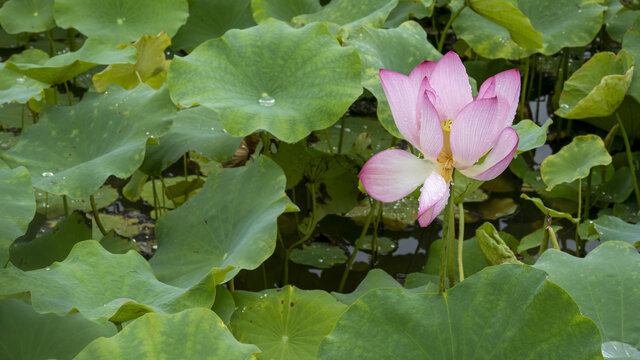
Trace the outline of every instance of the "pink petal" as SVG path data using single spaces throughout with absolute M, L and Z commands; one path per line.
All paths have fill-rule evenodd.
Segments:
M 441 58 L 433 70 L 429 80 L 431 86 L 443 102 L 443 108 L 439 109 L 448 119 L 454 119 L 461 109 L 473 100 L 468 77 L 465 69 L 458 55 L 454 52 L 450 51 Z
M 420 87 L 424 78 L 430 77 L 434 69 L 438 62 L 428 61 L 424 61 L 413 69 L 410 74 L 409 77 L 412 82 L 416 87 Z
M 381 152 L 373 156 L 370 160 L 366 162 L 361 171 L 359 177 L 365 189 L 370 196 L 377 200 L 384 202 L 391 202 L 399 200 L 414 191 L 418 186 L 422 184 L 427 177 L 434 169 L 435 165 L 425 160 L 421 160 L 410 153 L 402 150 L 394 149 L 389 149 Z
M 506 71 L 502 72 L 486 80 L 482 85 L 478 93 L 477 99 L 497 97 L 499 102 L 499 116 L 504 122 L 504 126 L 509 126 L 512 124 L 518 105 L 521 87 L 521 81 L 519 71 L 516 69 Z
M 421 90 L 422 98 L 418 105 L 418 113 L 421 121 L 420 126 L 420 133 L 419 137 L 420 143 L 420 149 L 424 155 L 425 158 L 435 163 L 437 162 L 437 158 L 442 149 L 443 143 L 443 132 L 438 112 L 430 100 L 428 95 Z M 428 85 L 428 81 L 426 78 L 423 82 Z
M 504 171 L 508 166 L 516 152 L 519 139 L 515 130 L 510 127 L 505 127 L 497 138 L 492 150 L 489 153 L 482 164 L 476 165 L 460 171 L 467 176 L 484 181 L 490 180 L 496 177 Z
M 449 195 L 449 185 L 442 176 L 433 171 L 425 181 L 423 186 L 421 189 L 421 194 L 419 198 L 419 209 L 418 220 L 421 227 L 427 227 L 433 220 L 446 206 Z
M 408 76 L 399 73 L 384 69 L 380 69 L 379 73 L 381 82 L 393 115 L 397 128 L 406 140 L 416 147 L 419 145 L 419 123 L 415 111 L 418 97 L 419 85 L 415 85 Z
M 464 107 L 452 123 L 450 133 L 450 144 L 454 162 L 454 166 L 459 169 L 463 169 L 472 165 L 489 150 L 494 143 L 499 133 L 502 129 L 503 125 L 497 116 L 498 110 L 498 101 L 496 97 L 489 99 L 477 99 L 468 105 Z

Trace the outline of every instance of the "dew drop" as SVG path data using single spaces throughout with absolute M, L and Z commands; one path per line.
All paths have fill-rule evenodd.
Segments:
M 260 100 L 259 98 L 258 101 L 259 105 L 263 106 L 268 107 L 275 105 L 276 101 L 273 97 L 270 96 L 266 93 L 262 93 Z
M 25 82 L 26 78 L 24 77 L 18 77 L 20 78 L 16 78 L 16 82 L 21 84 Z
M 50 177 L 55 175 L 51 172 L 43 172 L 42 175 L 44 177 Z
M 565 104 L 560 104 L 560 108 L 565 108 L 565 109 L 569 108 L 569 105 Z
M 284 335 L 286 336 L 282 336 L 282 342 L 284 343 L 288 343 L 289 338 L 287 337 L 289 336 Z
M 318 261 L 321 263 L 325 262 L 324 261 L 324 259 L 320 258 Z
M 46 271 L 50 271 L 52 269 L 50 267 L 46 267 L 45 269 Z
M 122 23 L 123 25 L 123 23 L 126 18 L 119 18 L 116 20 L 117 24 L 121 25 Z
M 38 13 L 37 11 L 33 13 L 34 18 L 35 17 L 39 16 L 39 11 Z

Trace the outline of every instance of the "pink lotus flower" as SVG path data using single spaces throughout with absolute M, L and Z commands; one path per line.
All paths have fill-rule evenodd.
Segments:
M 436 62 L 426 61 L 416 67 L 409 76 L 380 68 L 380 78 L 398 129 L 407 141 L 422 152 L 423 160 L 406 151 L 395 149 L 386 150 L 375 155 L 365 164 L 359 175 L 365 189 L 373 198 L 382 202 L 393 202 L 405 197 L 421 185 L 418 220 L 421 226 L 427 226 L 445 208 L 449 195 L 449 188 L 454 167 L 467 176 L 484 181 L 493 179 L 505 170 L 515 154 L 518 143 L 517 132 L 510 126 L 514 118 L 520 92 L 520 75 L 516 69 L 500 73 L 486 80 L 481 86 L 477 98 L 473 98 L 466 70 L 457 54 L 451 51 Z

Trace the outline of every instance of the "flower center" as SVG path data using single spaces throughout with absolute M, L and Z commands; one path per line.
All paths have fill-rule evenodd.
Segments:
M 450 132 L 450 128 L 454 120 L 452 119 L 441 120 L 441 125 L 444 132 L 448 133 Z

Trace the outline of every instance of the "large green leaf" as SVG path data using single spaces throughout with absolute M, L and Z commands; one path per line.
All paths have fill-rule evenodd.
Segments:
M 6 68 L 5 63 L 0 63 L 0 104 L 2 104 L 14 101 L 24 104 L 32 98 L 39 100 L 42 98 L 43 89 L 49 87 L 49 85 L 29 78 Z M 12 56 L 7 60 L 12 62 Z
M 176 109 L 170 101 L 166 87 L 156 92 L 144 84 L 133 90 L 127 91 L 117 86 L 113 86 L 103 94 L 87 93 L 81 102 L 73 106 L 48 107 L 41 114 L 39 123 L 26 129 L 20 142 L 6 153 L 0 155 L 6 162 L 13 166 L 23 165 L 30 170 L 34 186 L 51 193 L 59 195 L 65 194 L 77 199 L 85 198 L 96 192 L 111 174 L 124 179 L 132 174 L 140 165 L 143 160 L 147 138 L 160 136 L 168 131 Z
M 152 359 L 189 359 L 193 360 L 208 359 L 243 360 L 253 358 L 252 353 L 260 351 L 253 345 L 247 345 L 239 343 L 216 314 L 208 309 L 197 308 L 170 315 L 154 314 L 147 314 L 129 325 L 116 335 L 109 338 L 100 338 L 92 342 L 73 359 L 80 360 L 117 359 L 127 360 Z
M 205 42 L 184 58 L 174 58 L 168 74 L 168 81 L 172 99 L 181 105 L 188 107 L 196 102 L 216 111 L 225 129 L 233 136 L 246 136 L 257 130 L 266 130 L 282 140 L 289 142 L 295 142 L 305 137 L 313 130 L 326 128 L 337 121 L 361 92 L 359 59 L 353 48 L 341 47 L 323 24 L 312 24 L 296 30 L 278 20 L 268 20 L 260 25 L 244 30 L 230 30 L 221 38 Z
M 29 173 L 23 166 L 12 170 L 6 169 L 0 171 L 0 208 L 0 267 L 4 266 L 7 262 L 9 258 L 9 246 L 16 238 L 24 234 L 27 229 L 28 225 L 35 213 L 36 205 Z
M 401 288 L 402 286 L 392 277 L 383 270 L 381 269 L 371 269 L 353 292 L 344 294 L 334 292 L 331 294 L 344 304 L 349 305 L 353 304 L 356 300 L 366 293 L 374 289 L 389 288 Z
M 46 53 L 38 50 L 31 50 L 29 56 L 15 56 L 4 64 L 7 68 L 36 80 L 49 84 L 53 84 L 62 83 L 73 78 L 78 75 L 99 65 L 135 63 L 136 53 L 135 48 L 129 47 L 122 49 L 98 39 L 87 39 L 81 48 L 75 52 L 67 53 L 48 59 Z
M 171 313 L 194 307 L 209 307 L 213 304 L 215 295 L 215 285 L 212 274 L 204 277 L 202 282 L 192 289 L 188 290 L 167 285 L 157 280 L 146 260 L 133 250 L 125 254 L 111 254 L 103 248 L 96 241 L 88 240 L 76 244 L 64 261 L 55 263 L 47 268 L 24 272 L 9 264 L 7 268 L 0 270 L 0 298 L 30 296 L 33 307 L 38 313 L 54 313 L 60 315 L 78 311 L 90 320 L 100 323 L 108 321 L 120 323 L 132 320 L 148 312 Z
M 631 11 L 623 6 L 620 0 L 607 0 L 607 8 L 604 14 L 604 22 L 606 25 L 606 31 L 611 38 L 617 42 L 622 42 L 623 36 L 632 25 L 637 17 L 640 15 L 640 11 Z
M 193 286 L 205 276 L 213 271 L 219 283 L 230 279 L 242 269 L 255 269 L 273 253 L 275 247 L 277 227 L 276 220 L 290 202 L 284 193 L 285 179 L 281 169 L 269 158 L 259 157 L 249 166 L 238 168 L 222 169 L 210 174 L 203 188 L 178 209 L 164 215 L 157 221 L 156 234 L 158 241 L 158 250 L 152 259 L 151 264 L 159 279 L 167 283 L 184 287 Z
M 165 169 L 170 163 L 174 162 L 187 151 L 192 150 L 197 152 L 211 160 L 223 162 L 233 155 L 240 145 L 242 138 L 233 137 L 225 132 L 215 112 L 207 108 L 201 106 L 187 109 L 178 112 L 168 133 L 158 139 L 158 145 L 148 145 L 145 157 L 141 170 L 152 175 L 159 176 L 161 171 Z
M 402 289 L 386 289 L 369 291 L 348 308 L 339 320 L 333 331 L 320 346 L 318 359 L 374 359 L 387 358 L 410 359 L 566 359 L 602 359 L 600 352 L 600 334 L 592 320 L 581 315 L 577 305 L 562 288 L 546 280 L 545 273 L 528 266 L 510 265 L 502 265 L 488 268 L 469 278 L 443 294 L 425 293 L 415 293 Z
M 396 137 L 402 137 L 396 126 L 387 100 L 379 78 L 379 70 L 382 68 L 402 73 L 409 74 L 414 67 L 426 60 L 438 60 L 442 55 L 426 40 L 426 33 L 419 24 L 413 21 L 409 21 L 394 29 L 376 29 L 369 27 L 362 27 L 356 31 L 350 32 L 348 37 L 343 40 L 348 44 L 355 47 L 359 54 L 362 62 L 362 85 L 374 95 L 378 101 L 377 113 L 381 124 Z
M 295 16 L 290 22 L 298 26 L 304 26 L 313 22 L 320 21 L 330 23 L 330 26 L 335 29 L 339 26 L 349 31 L 354 30 L 363 25 L 370 25 L 374 27 L 381 27 L 390 13 L 398 4 L 398 0 L 363 0 L 359 1 L 343 0 L 333 0 L 327 5 L 323 7 L 317 12 Z
M 600 329 L 604 341 L 620 341 L 640 348 L 640 313 L 636 310 L 640 300 L 640 255 L 634 247 L 626 243 L 615 241 L 611 241 L 603 244 L 587 254 L 585 258 L 575 257 L 557 250 L 547 250 L 534 266 L 549 273 L 549 279 L 563 288 L 571 295 L 578 305 L 582 313 L 594 320 Z
M 14 299 L 0 300 L 0 337 L 0 358 L 15 360 L 70 359 L 83 349 L 89 343 L 100 336 L 111 336 L 116 334 L 116 327 L 112 324 L 97 324 L 86 319 L 80 314 L 69 314 L 63 317 L 52 314 L 37 314 L 30 305 L 20 300 Z
M 559 101 L 560 106 L 555 113 L 560 116 L 571 119 L 579 119 L 591 117 L 599 117 L 611 115 L 619 106 L 622 102 L 631 82 L 634 71 L 633 66 L 634 60 L 628 52 L 622 50 L 616 55 L 610 52 L 601 52 L 596 54 L 590 59 L 565 82 Z
M 543 47 L 543 39 L 542 34 L 534 29 L 529 19 L 518 9 L 517 5 L 507 0 L 469 0 L 468 4 L 475 12 L 508 30 L 511 38 L 514 42 L 526 49 L 536 49 Z
M 5 2 L 0 11 L 0 24 L 5 31 L 10 34 L 14 34 L 22 32 L 30 32 L 34 33 L 49 30 L 55 27 L 53 15 L 53 6 L 54 0 L 10 0 Z
M 604 8 L 598 1 L 588 0 L 521 0 L 517 1 L 505 1 L 517 6 L 518 10 L 529 19 L 534 29 L 542 34 L 543 44 L 542 49 L 528 50 L 522 47 L 514 40 L 508 29 L 497 24 L 481 16 L 469 8 L 464 8 L 452 24 L 457 36 L 470 45 L 476 53 L 484 57 L 494 59 L 498 58 L 515 59 L 527 57 L 535 52 L 540 52 L 546 55 L 552 55 L 566 47 L 584 46 L 592 41 L 602 26 Z
M 25 271 L 47 267 L 55 261 L 61 261 L 66 258 L 73 246 L 77 243 L 91 238 L 91 221 L 84 215 L 78 212 L 74 212 L 69 216 L 57 223 L 53 229 L 30 241 L 26 242 L 15 242 L 10 249 L 10 259 L 12 264 Z
M 622 40 L 623 49 L 627 51 L 633 58 L 635 64 L 640 64 L 640 18 L 636 18 L 636 19 L 632 26 L 626 31 Z M 632 82 L 628 90 L 628 94 L 635 98 L 635 100 L 640 101 L 640 68 L 638 71 L 634 71 Z M 626 130 L 630 128 L 625 125 Z
M 253 17 L 257 23 L 262 23 L 271 17 L 279 20 L 290 21 L 293 17 L 298 15 L 314 13 L 320 10 L 321 6 L 318 0 L 251 0 L 251 8 L 253 12 Z
M 54 15 L 58 26 L 65 28 L 74 27 L 90 38 L 98 38 L 113 43 L 124 43 L 137 40 L 141 35 L 155 35 L 163 31 L 171 37 L 175 34 L 179 27 L 185 23 L 189 14 L 187 0 L 124 0 L 114 1 L 92 0 L 55 0 Z
M 291 286 L 287 286 L 282 289 L 272 289 L 257 293 L 238 291 L 233 294 L 238 310 L 232 315 L 230 327 L 236 337 L 242 342 L 257 345 L 263 352 L 257 355 L 257 359 L 306 360 L 316 359 L 317 350 L 320 343 L 331 330 L 340 316 L 347 306 L 339 302 L 329 294 L 320 290 L 301 290 Z
M 512 126 L 517 132 L 519 139 L 517 151 L 519 153 L 538 148 L 546 143 L 547 137 L 547 132 L 548 128 L 553 122 L 550 118 L 541 126 L 539 126 L 531 120 L 525 119 Z
M 540 167 L 541 176 L 549 191 L 559 184 L 568 183 L 587 177 L 591 168 L 600 165 L 608 165 L 612 160 L 601 138 L 592 134 L 575 136 L 571 143 L 563 147 L 556 153 L 545 158 Z
M 626 242 L 632 245 L 640 247 L 640 224 L 630 224 L 617 217 L 606 215 L 604 215 L 593 221 L 593 225 L 598 234 L 601 242 L 616 240 Z
M 434 0 L 417 1 L 409 0 L 400 0 L 397 6 L 392 11 L 387 18 L 383 26 L 386 28 L 394 28 L 399 26 L 404 22 L 408 20 L 421 19 L 432 16 L 435 4 Z
M 190 51 L 200 44 L 207 40 L 221 36 L 227 31 L 231 29 L 242 29 L 254 26 L 255 22 L 252 17 L 249 0 L 189 0 L 189 16 L 185 25 L 180 28 L 172 40 L 174 49 L 184 49 Z

